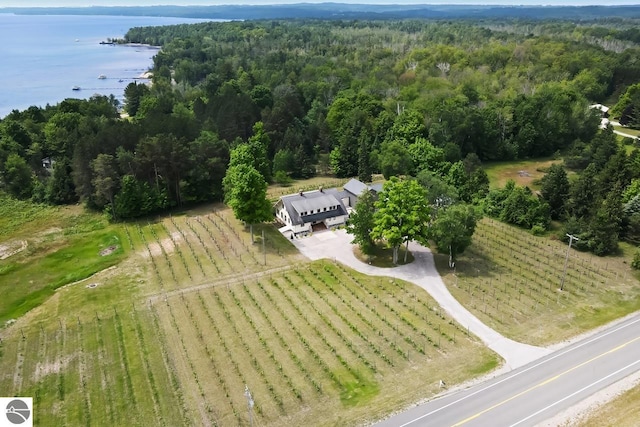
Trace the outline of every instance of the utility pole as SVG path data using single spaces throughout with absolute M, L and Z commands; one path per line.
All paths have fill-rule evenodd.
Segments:
M 568 263 L 569 256 L 569 252 L 571 248 L 573 240 L 579 241 L 580 240 L 576 237 L 572 235 L 567 233 L 566 236 L 570 238 L 570 239 L 566 255 L 564 266 L 563 277 L 562 276 L 561 286 L 560 290 L 563 291 L 566 274 Z
M 252 396 L 249 390 L 248 385 L 245 384 L 245 388 L 244 395 L 247 399 L 248 411 L 249 421 L 250 427 L 253 427 L 253 423 L 252 410 L 254 403 Z

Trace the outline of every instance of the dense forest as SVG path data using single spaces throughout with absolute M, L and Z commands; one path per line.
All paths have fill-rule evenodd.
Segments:
M 340 177 L 357 176 L 368 182 L 373 173 L 414 176 L 434 194 L 485 206 L 486 213 L 527 228 L 546 230 L 552 220 L 563 220 L 569 232 L 580 234 L 582 247 L 603 255 L 616 250 L 618 237 L 640 240 L 640 151 L 627 154 L 610 128 L 599 130 L 600 111 L 588 108 L 593 102 L 617 103 L 611 111 L 636 125 L 640 103 L 640 52 L 631 33 L 623 40 L 629 45 L 622 50 L 597 42 L 622 28 L 605 20 L 602 25 L 610 33 L 575 35 L 577 26 L 569 24 L 535 35 L 521 22 L 490 28 L 484 23 L 411 20 L 388 21 L 293 20 L 213 23 L 130 29 L 125 40 L 163 46 L 154 59 L 153 85 L 129 84 L 122 107 L 113 98 L 95 97 L 87 101 L 70 99 L 51 107 L 14 111 L 0 121 L 0 169 L 3 189 L 16 197 L 57 204 L 82 202 L 117 219 L 133 218 L 172 207 L 223 199 L 223 182 L 231 151 L 245 145 L 259 148 L 265 154 L 260 171 L 266 181 L 277 182 L 331 172 Z M 488 179 L 480 163 L 548 156 L 565 157 L 564 167 L 550 171 L 540 195 L 513 185 L 489 192 Z M 568 181 L 565 168 L 578 172 L 576 180 Z

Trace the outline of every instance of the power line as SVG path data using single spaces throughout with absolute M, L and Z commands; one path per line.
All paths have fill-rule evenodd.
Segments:
M 567 250 L 564 266 L 563 276 L 562 278 L 560 290 L 563 291 L 566 274 L 568 263 L 569 256 L 569 252 L 571 248 L 573 240 L 579 241 L 580 239 L 572 235 L 567 233 L 566 236 L 570 238 L 569 244 Z

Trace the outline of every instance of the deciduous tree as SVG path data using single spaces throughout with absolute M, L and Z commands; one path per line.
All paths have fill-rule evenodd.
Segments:
M 254 242 L 253 229 L 254 224 L 270 220 L 272 217 L 272 208 L 271 204 L 266 197 L 267 184 L 262 175 L 254 167 L 244 164 L 232 166 L 227 170 L 223 183 L 225 195 L 225 202 L 232 208 L 237 219 L 249 224 L 252 244 Z
M 392 178 L 385 183 L 378 200 L 375 204 L 377 210 L 374 216 L 374 227 L 372 231 L 372 238 L 381 239 L 393 250 L 393 263 L 398 264 L 398 252 L 400 245 L 406 242 L 407 248 L 411 240 L 416 240 L 420 242 L 426 242 L 431 210 L 427 202 L 425 191 L 415 180 Z
M 439 211 L 437 216 L 430 229 L 430 237 L 435 243 L 437 250 L 443 253 L 450 252 L 450 266 L 455 260 L 457 255 L 461 253 L 471 244 L 472 238 L 479 216 L 472 206 L 464 204 L 456 204 Z

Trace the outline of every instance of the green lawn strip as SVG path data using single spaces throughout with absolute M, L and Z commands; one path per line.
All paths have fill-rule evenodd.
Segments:
M 38 416 L 42 421 L 51 419 L 56 420 L 60 425 L 64 423 L 64 406 L 65 402 L 60 400 L 60 383 L 59 372 L 62 368 L 63 354 L 60 353 L 61 346 L 60 341 L 62 334 L 56 321 L 55 328 L 51 325 L 42 331 L 33 328 L 26 332 L 26 345 L 24 355 L 24 363 L 22 371 L 22 390 L 15 395 L 34 396 L 34 405 L 44 409 Z
M 120 230 L 114 227 L 110 227 L 101 231 L 68 237 L 68 242 L 64 247 L 43 255 L 34 255 L 34 258 L 23 263 L 13 264 L 7 269 L 1 269 L 9 264 L 8 260 L 0 261 L 0 278 L 2 283 L 0 287 L 4 297 L 0 303 L 0 322 L 19 317 L 42 303 L 53 294 L 56 289 L 62 286 L 88 277 L 120 262 L 127 255 L 121 244 Z M 118 247 L 110 255 L 102 256 L 99 252 L 111 246 Z
M 57 375 L 46 375 L 37 386 L 34 385 L 18 394 L 20 396 L 33 396 L 34 400 L 34 408 L 37 408 L 34 414 L 34 425 L 54 425 L 56 426 L 65 425 L 65 419 L 67 407 L 65 406 L 65 402 L 61 402 L 58 393 L 58 385 L 59 381 Z
M 566 252 L 566 244 L 543 237 L 536 237 L 514 227 L 510 227 L 490 219 L 484 219 L 478 226 L 473 243 L 458 261 L 455 275 L 446 265 L 446 254 L 436 255 L 436 265 L 453 295 L 477 316 L 491 327 L 511 338 L 537 345 L 545 345 L 565 339 L 608 322 L 640 308 L 640 287 L 638 282 L 631 274 L 624 258 L 620 257 L 599 258 L 571 250 L 563 292 L 559 291 L 563 275 Z
M 79 412 L 82 418 L 77 423 L 78 426 L 83 424 L 88 427 L 92 425 L 92 399 L 89 393 L 89 379 L 91 375 L 91 371 L 88 369 L 86 347 L 84 332 L 84 325 L 79 321 L 76 329 L 78 348 L 78 370 L 79 384 L 78 391 L 81 395 L 82 402 L 81 407 Z
M 80 347 L 77 330 L 78 327 L 77 322 L 70 322 L 62 321 L 64 338 L 62 341 L 61 363 L 59 375 L 59 387 L 64 393 L 63 409 L 64 419 L 64 425 L 82 425 L 85 417 L 84 413 L 85 409 L 84 395 L 83 394 L 79 367 Z

